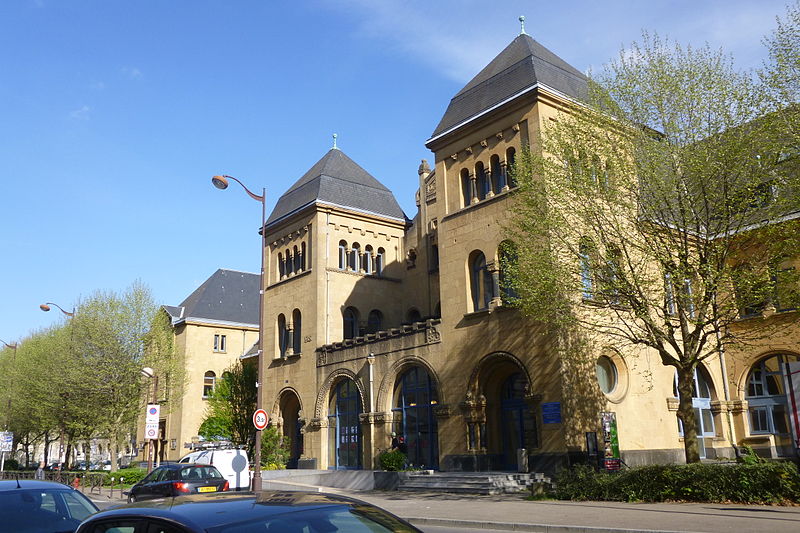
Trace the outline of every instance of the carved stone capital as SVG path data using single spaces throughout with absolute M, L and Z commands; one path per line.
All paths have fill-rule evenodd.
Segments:
M 446 404 L 439 404 L 433 407 L 434 416 L 438 419 L 443 419 L 448 418 L 452 415 L 452 411 L 450 406 Z

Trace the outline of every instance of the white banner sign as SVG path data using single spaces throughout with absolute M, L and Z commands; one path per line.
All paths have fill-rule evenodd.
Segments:
M 790 362 L 786 364 L 786 385 L 788 405 L 788 413 L 791 423 L 794 445 L 796 449 L 800 449 L 800 362 Z
M 146 424 L 154 424 L 152 423 L 158 424 L 160 415 L 160 406 L 157 404 L 148 404 L 146 414 L 146 421 L 145 419 Z

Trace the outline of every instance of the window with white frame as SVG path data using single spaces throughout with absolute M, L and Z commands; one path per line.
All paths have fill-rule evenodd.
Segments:
M 226 335 L 222 334 L 214 334 L 213 351 L 215 352 L 226 352 Z

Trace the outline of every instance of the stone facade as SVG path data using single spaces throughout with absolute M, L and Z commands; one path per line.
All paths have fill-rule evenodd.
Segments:
M 631 350 L 624 353 L 601 347 L 588 361 L 569 357 L 570 340 L 555 338 L 545 327 L 531 322 L 503 303 L 500 287 L 501 246 L 506 236 L 515 185 L 506 171 L 524 146 L 536 151 L 542 125 L 578 95 L 570 94 L 582 75 L 522 34 L 454 98 L 435 135 L 425 144 L 433 153 L 433 169 L 424 160 L 418 170 L 417 214 L 411 220 L 391 214 L 383 197 L 374 203 L 355 201 L 372 186 L 361 168 L 334 148 L 283 196 L 266 226 L 264 328 L 265 359 L 263 405 L 292 443 L 292 466 L 312 468 L 378 468 L 377 456 L 392 445 L 392 431 L 406 439 L 412 464 L 446 470 L 516 470 L 519 448 L 524 449 L 531 470 L 550 470 L 572 461 L 587 459 L 598 437 L 602 455 L 603 412 L 615 415 L 622 459 L 629 464 L 683 461 L 684 451 L 676 415 L 673 369 L 664 367 L 655 353 Z M 732 457 L 734 444 L 751 444 L 774 457 L 794 453 L 787 433 L 773 427 L 754 431 L 746 396 L 754 368 L 773 355 L 796 360 L 800 341 L 797 311 L 791 310 L 754 320 L 784 321 L 788 326 L 762 345 L 737 348 L 705 361 L 699 371 L 697 407 L 703 421 L 702 456 Z M 521 88 L 473 110 L 470 98 L 503 76 Z M 532 60 L 536 69 L 544 56 L 562 71 L 525 85 L 518 81 L 521 63 Z M 604 394 L 598 384 L 596 365 L 602 356 L 612 365 L 614 386 Z M 317 195 L 298 202 L 299 191 L 319 183 Z M 349 192 L 347 197 L 324 191 L 326 182 Z

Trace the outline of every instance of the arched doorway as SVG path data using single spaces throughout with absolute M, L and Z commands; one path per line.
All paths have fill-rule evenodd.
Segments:
M 298 421 L 300 412 L 300 402 L 297 395 L 294 391 L 288 390 L 281 395 L 279 406 L 282 422 L 282 434 L 284 439 L 288 439 L 290 453 L 286 468 L 293 469 L 297 468 L 298 461 L 303 452 L 303 438 L 300 430 L 301 427 Z
M 434 381 L 426 369 L 419 366 L 412 366 L 399 377 L 395 385 L 393 411 L 402 415 L 399 425 L 395 430 L 399 436 L 404 436 L 408 450 L 408 462 L 412 465 L 438 469 L 438 431 L 437 420 L 434 413 L 434 406 L 438 404 L 438 395 Z
M 518 359 L 508 353 L 495 353 L 486 357 L 474 372 L 470 381 L 468 397 L 474 399 L 472 411 L 468 413 L 468 433 L 472 442 L 468 448 L 487 455 L 485 464 L 488 469 L 517 470 L 517 450 L 526 449 L 528 454 L 539 445 L 535 411 L 533 407 L 533 398 L 530 393 L 531 386 L 527 371 Z
M 329 400 L 328 421 L 329 469 L 356 469 L 361 468 L 361 429 L 359 417 L 362 411 L 361 399 L 356 384 L 350 379 L 341 379 L 333 389 Z

